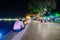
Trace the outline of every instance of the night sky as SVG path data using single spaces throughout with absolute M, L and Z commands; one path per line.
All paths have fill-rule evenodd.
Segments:
M 8 1 L 0 1 L 0 17 L 13 17 L 24 16 L 27 12 L 27 6 L 28 8 L 27 4 L 27 0 L 23 0 L 17 1 L 18 0 L 13 1 L 12 0 Z
M 6 18 L 10 17 L 14 17 L 23 16 L 27 13 L 28 9 L 27 11 L 28 5 L 28 0 L 19 0 L 21 1 L 13 0 L 15 1 L 9 0 L 11 1 L 7 0 L 9 1 L 2 1 L 4 0 L 0 1 L 0 17 L 8 17 Z M 60 0 L 56 0 L 57 3 L 56 10 L 60 11 Z
M 56 10 L 60 12 L 60 0 L 56 0 L 56 5 L 57 3 L 56 7 Z

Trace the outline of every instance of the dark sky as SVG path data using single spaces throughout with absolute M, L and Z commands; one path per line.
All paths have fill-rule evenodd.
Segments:
M 18 0 L 11 1 L 13 0 L 8 1 L 10 0 L 6 1 L 7 0 L 3 1 L 4 0 L 0 1 L 0 17 L 14 17 L 23 16 L 27 13 L 28 9 L 27 11 L 28 5 L 27 1 L 28 3 L 28 0 L 24 0 L 16 1 Z M 60 11 L 60 0 L 56 0 L 57 6 L 56 5 L 56 10 Z
M 60 0 L 56 0 L 56 5 L 57 3 L 56 10 L 60 12 Z
M 27 4 L 27 0 L 23 0 L 17 1 L 18 0 L 13 1 L 12 0 L 8 1 L 0 1 L 0 17 L 16 17 L 24 15 L 23 16 L 27 13 L 27 6 L 28 8 Z

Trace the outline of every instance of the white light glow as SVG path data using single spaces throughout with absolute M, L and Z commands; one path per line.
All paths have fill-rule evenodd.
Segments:
M 0 21 L 15 21 L 19 19 L 15 18 L 13 19 L 11 18 L 3 18 L 5 19 L 1 18 L 0 17 Z
M 44 11 L 47 11 L 47 9 L 44 9 Z

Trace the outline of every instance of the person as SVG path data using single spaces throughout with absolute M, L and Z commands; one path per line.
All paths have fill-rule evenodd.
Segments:
M 39 19 L 42 24 L 43 21 L 42 16 L 40 19 Z
M 26 19 L 24 20 L 23 21 L 25 27 L 28 23 Z
M 25 27 L 23 23 L 21 18 L 15 22 L 13 28 L 13 30 L 17 32 L 22 31 L 22 29 L 26 28 Z

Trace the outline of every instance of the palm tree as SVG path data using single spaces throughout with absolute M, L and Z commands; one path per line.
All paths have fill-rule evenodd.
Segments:
M 56 5 L 56 4 L 55 0 L 30 0 L 28 3 L 28 8 L 30 13 L 39 13 L 43 15 L 44 14 L 47 12 L 53 10 L 51 9 L 55 9 Z

